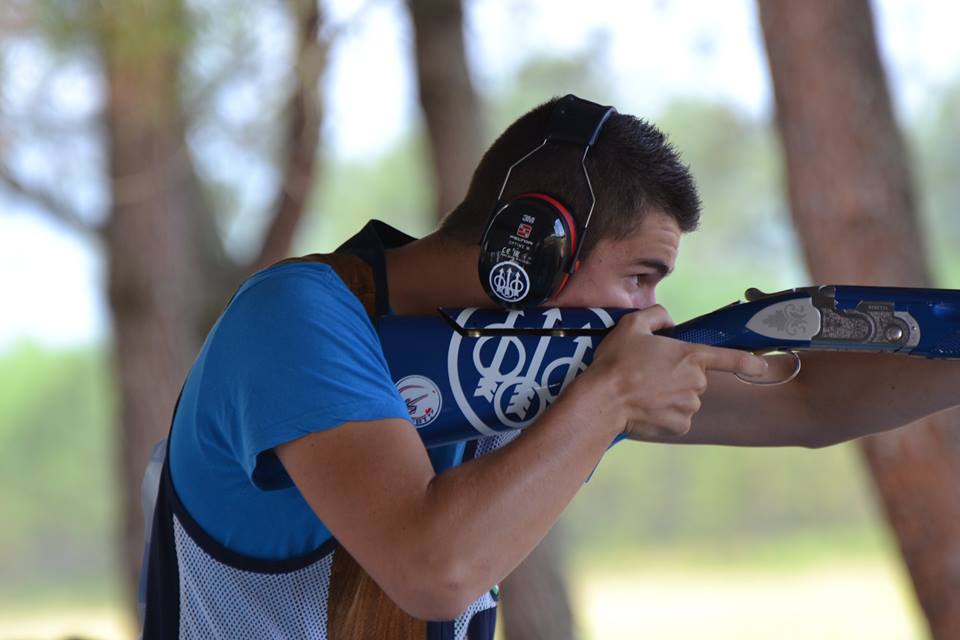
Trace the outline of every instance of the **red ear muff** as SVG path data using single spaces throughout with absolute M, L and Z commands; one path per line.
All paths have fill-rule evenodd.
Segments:
M 576 223 L 566 207 L 556 199 L 548 195 L 539 193 L 525 193 L 518 198 L 538 198 L 550 204 L 564 219 L 569 236 L 571 255 L 576 255 L 577 241 L 577 227 Z
M 563 276 L 555 290 L 551 292 L 547 299 L 552 298 L 559 294 L 569 280 L 571 275 L 575 272 L 580 261 L 572 262 L 572 257 L 578 255 L 577 248 L 577 225 L 567 208 L 560 202 L 556 199 L 546 194 L 538 193 L 525 193 L 518 198 L 536 198 L 544 201 L 551 205 L 564 221 L 569 240 L 569 255 L 571 258 L 566 261 L 571 264 L 564 264 L 563 269 Z

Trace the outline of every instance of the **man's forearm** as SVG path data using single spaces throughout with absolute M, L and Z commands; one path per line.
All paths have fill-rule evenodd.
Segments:
M 605 403 L 595 388 L 581 393 L 576 387 L 589 386 L 587 379 L 574 384 L 540 420 L 509 445 L 473 462 L 451 469 L 433 479 L 427 496 L 423 539 L 442 540 L 464 565 L 456 573 L 475 583 L 489 586 L 504 577 L 538 544 L 585 481 L 623 424 L 622 417 L 605 414 L 604 405 L 612 409 L 613 403 Z
M 798 388 L 802 395 L 799 399 L 806 407 L 804 414 L 814 446 L 825 446 L 866 435 L 899 427 L 931 414 L 960 404 L 960 361 L 939 360 L 884 354 L 832 353 L 821 352 L 804 355 L 805 374 Z
M 944 409 L 960 404 L 960 361 L 923 359 L 899 355 L 863 353 L 802 352 L 802 372 L 795 380 L 780 386 L 752 386 L 738 381 L 728 374 L 713 374 L 703 399 L 703 407 L 694 419 L 692 430 L 684 436 L 650 439 L 661 442 L 716 444 L 739 446 L 793 446 L 820 447 L 895 428 Z M 790 357 L 781 357 L 777 369 L 790 369 Z

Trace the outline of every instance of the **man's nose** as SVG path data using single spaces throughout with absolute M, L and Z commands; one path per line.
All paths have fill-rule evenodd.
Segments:
M 656 295 L 655 290 L 651 289 L 646 289 L 644 293 L 640 300 L 640 308 L 643 309 L 648 308 L 657 304 Z

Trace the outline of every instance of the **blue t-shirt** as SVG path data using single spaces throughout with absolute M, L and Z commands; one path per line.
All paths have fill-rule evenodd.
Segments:
M 410 417 L 393 383 L 375 331 L 361 303 L 327 264 L 304 262 L 279 265 L 257 273 L 242 285 L 208 336 L 186 380 L 171 433 L 170 468 L 175 489 L 191 516 L 216 540 L 233 551 L 260 559 L 288 559 L 314 550 L 331 536 L 296 488 L 271 449 L 279 444 L 351 421 Z M 430 451 L 438 470 L 460 463 L 463 445 Z

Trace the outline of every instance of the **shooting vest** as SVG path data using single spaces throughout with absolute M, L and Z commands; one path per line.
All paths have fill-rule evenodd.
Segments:
M 355 560 L 333 538 L 305 556 L 277 561 L 253 558 L 231 551 L 210 537 L 189 514 L 174 490 L 168 462 L 161 442 L 144 479 L 145 514 L 153 513 L 141 577 L 141 603 L 144 608 L 143 640 L 195 638 L 330 640 L 353 639 L 453 640 L 493 640 L 497 604 L 492 591 L 475 600 L 455 621 L 427 621 L 413 618 L 397 607 Z M 315 254 L 290 260 L 322 262 L 331 266 L 362 303 L 371 320 L 389 312 L 384 250 L 407 243 L 413 239 L 375 220 L 332 254 Z M 465 454 L 465 461 L 485 454 L 507 443 L 515 434 L 472 441 Z M 149 506 L 155 492 L 155 507 Z

